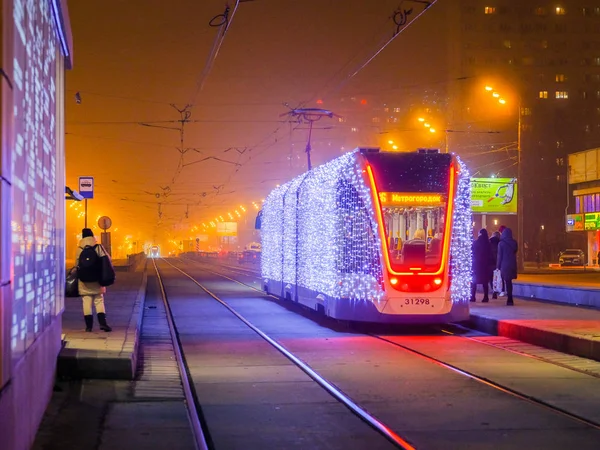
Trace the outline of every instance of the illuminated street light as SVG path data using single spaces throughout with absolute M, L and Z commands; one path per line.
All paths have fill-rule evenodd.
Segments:
M 500 98 L 499 101 L 500 104 L 505 104 L 506 102 L 506 100 L 502 98 Z
M 428 130 L 432 133 L 435 133 L 437 131 L 433 128 L 431 128 Z
M 485 89 L 487 91 L 493 91 L 493 88 L 490 86 L 486 86 Z
M 394 144 L 394 141 L 390 140 L 389 139 L 388 144 L 392 145 L 390 144 Z
M 427 129 L 428 128 L 431 126 L 429 123 L 424 123 L 424 125 Z
M 423 122 L 426 120 L 423 118 L 418 118 L 418 121 Z
M 492 97 L 499 98 L 500 96 L 501 95 L 497 92 L 494 92 L 492 95 L 494 96 Z
M 394 145 L 391 147 L 395 150 L 396 150 L 399 148 L 395 145 Z

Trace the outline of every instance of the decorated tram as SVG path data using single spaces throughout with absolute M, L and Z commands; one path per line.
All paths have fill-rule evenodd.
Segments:
M 396 323 L 442 323 L 468 319 L 470 293 L 472 228 L 469 173 L 466 167 L 455 154 L 440 154 L 438 150 L 421 149 L 413 153 L 383 152 L 376 148 L 360 148 L 313 169 L 272 191 L 265 201 L 260 222 L 262 245 L 261 271 L 264 290 L 268 293 L 309 307 L 339 320 Z

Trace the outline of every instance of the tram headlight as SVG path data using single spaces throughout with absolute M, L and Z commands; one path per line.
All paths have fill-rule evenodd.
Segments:
M 392 285 L 396 285 L 398 283 L 398 279 L 396 278 L 390 278 L 390 282 Z
M 440 278 L 435 278 L 433 281 L 433 282 L 436 286 L 440 286 L 442 283 L 442 279 Z

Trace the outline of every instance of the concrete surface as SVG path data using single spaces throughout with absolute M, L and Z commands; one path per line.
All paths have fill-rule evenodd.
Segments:
M 566 353 L 600 361 L 600 310 L 553 304 L 516 298 L 514 307 L 506 307 L 504 297 L 489 303 L 472 303 L 469 326 L 484 332 L 496 335 L 508 337 Z
M 140 266 L 136 272 L 118 272 L 116 283 L 107 289 L 105 301 L 107 320 L 114 331 L 107 333 L 100 330 L 97 318 L 94 313 L 94 330 L 90 333 L 85 332 L 81 302 L 81 298 L 70 298 L 65 300 L 65 311 L 63 315 L 63 334 L 64 346 L 59 355 L 57 371 L 59 377 L 83 378 L 134 379 L 137 362 L 137 353 L 147 279 L 144 266 Z

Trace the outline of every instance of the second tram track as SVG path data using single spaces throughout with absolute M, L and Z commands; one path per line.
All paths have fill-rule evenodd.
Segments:
M 534 397 L 523 393 L 501 384 L 460 368 L 452 364 L 447 363 L 437 358 L 405 345 L 395 342 L 387 337 L 369 333 L 362 333 L 365 335 L 381 341 L 418 356 L 432 363 L 474 380 L 511 396 L 549 410 L 575 421 L 596 429 L 600 431 L 600 423 L 596 422 Z M 516 351 L 468 337 L 458 335 L 444 329 L 440 329 L 441 332 L 455 337 L 472 341 L 505 351 L 528 357 L 553 365 L 594 377 L 599 378 L 596 374 L 590 373 L 532 355 L 525 353 Z M 248 284 L 215 271 L 203 268 L 205 271 L 229 280 L 254 290 L 262 293 L 267 297 L 278 299 L 278 297 L 265 293 L 264 291 Z M 249 270 L 244 270 L 245 275 L 258 277 L 256 273 Z M 223 265 L 222 267 L 241 274 L 236 268 Z M 197 284 L 214 298 L 216 297 L 195 280 Z M 200 264 L 200 262 L 188 259 L 182 259 L 182 261 L 190 261 Z M 174 267 L 184 274 L 182 270 L 172 265 Z M 193 277 L 186 275 L 192 279 Z

